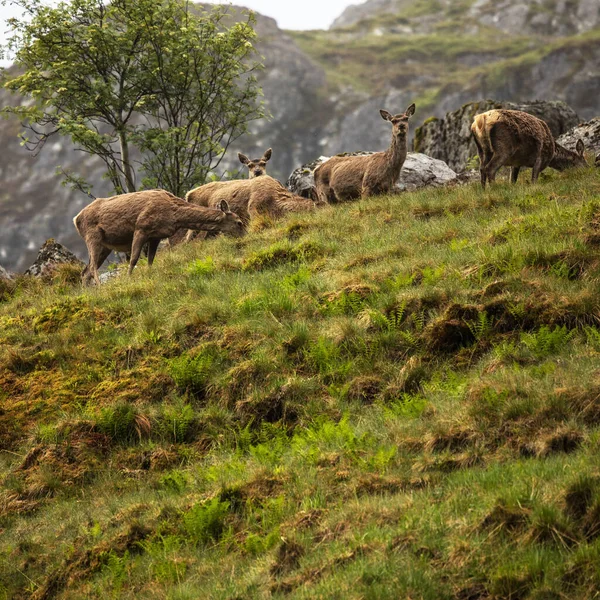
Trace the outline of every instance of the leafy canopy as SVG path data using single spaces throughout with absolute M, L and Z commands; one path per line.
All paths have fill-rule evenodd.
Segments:
M 14 53 L 17 69 L 6 72 L 4 87 L 25 97 L 25 101 L 3 108 L 4 114 L 16 114 L 25 123 L 24 144 L 37 154 L 55 134 L 70 137 L 77 148 L 102 160 L 115 192 L 135 191 L 139 187 L 161 187 L 179 196 L 189 189 L 205 182 L 208 174 L 218 168 L 229 145 L 247 130 L 249 122 L 263 116 L 255 74 L 260 67 L 254 46 L 255 38 L 253 14 L 244 14 L 241 22 L 226 8 L 205 9 L 182 0 L 114 0 L 107 5 L 101 0 L 73 0 L 50 7 L 37 0 L 13 0 L 25 13 L 24 18 L 9 20 L 13 33 L 3 52 Z M 89 193 L 90 186 L 84 179 L 59 167 L 67 182 Z

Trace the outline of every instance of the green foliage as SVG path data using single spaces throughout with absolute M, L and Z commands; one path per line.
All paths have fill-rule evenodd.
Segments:
M 325 250 L 322 246 L 313 242 L 305 241 L 295 245 L 291 242 L 286 240 L 275 244 L 264 250 L 254 253 L 247 258 L 244 264 L 244 271 L 259 271 L 265 269 L 270 269 L 282 264 L 309 261 L 324 254 Z
M 187 273 L 195 277 L 209 277 L 213 275 L 216 271 L 216 267 L 213 258 L 209 256 L 205 259 L 197 259 L 190 263 L 187 269 L 186 268 Z
M 207 345 L 194 352 L 185 353 L 169 361 L 169 372 L 179 389 L 187 391 L 195 395 L 201 395 L 205 393 L 211 376 L 222 359 L 222 354 L 218 349 L 211 345 Z
M 193 542 L 199 545 L 203 545 L 213 542 L 218 542 L 226 531 L 226 519 L 230 511 L 230 503 L 227 501 L 220 501 L 217 497 L 211 500 L 197 504 L 183 515 L 183 524 L 187 534 Z
M 163 187 L 179 196 L 199 184 L 204 183 L 209 172 L 217 167 L 230 143 L 246 131 L 249 122 L 263 114 L 257 103 L 260 92 L 254 74 L 259 68 L 253 45 L 255 38 L 252 16 L 230 25 L 226 9 L 195 11 L 184 0 L 124 0 L 107 4 L 93 0 L 79 0 L 49 7 L 32 0 L 18 0 L 14 3 L 27 13 L 27 19 L 10 19 L 13 34 L 8 44 L 22 70 L 6 79 L 5 87 L 34 101 L 5 107 L 4 114 L 14 114 L 30 124 L 23 138 L 28 149 L 39 151 L 54 132 L 72 139 L 75 146 L 101 159 L 116 193 L 136 190 L 134 153 L 141 155 L 140 172 L 143 187 Z M 81 176 L 60 170 L 68 181 L 77 188 L 89 192 L 89 186 Z
M 570 331 L 564 326 L 558 326 L 552 329 L 544 324 L 537 332 L 522 334 L 522 341 L 525 345 L 536 357 L 541 359 L 561 351 L 565 346 L 573 337 L 576 332 Z
M 116 404 L 118 405 L 101 408 L 94 416 L 97 427 L 103 433 L 107 435 L 116 442 L 127 443 L 138 441 L 149 434 L 151 426 L 147 418 L 139 414 L 135 407 L 128 404 Z
M 192 440 L 194 432 L 194 427 L 196 423 L 196 416 L 193 407 L 189 404 L 181 402 L 176 404 L 165 406 L 160 417 L 161 428 L 165 436 L 174 443 L 180 443 Z M 191 374 L 192 385 L 202 384 L 202 375 L 198 375 L 198 371 Z M 188 363 L 183 369 L 183 373 L 193 368 Z M 196 365 L 197 368 L 202 369 L 202 365 Z M 178 375 L 185 380 L 185 375 Z

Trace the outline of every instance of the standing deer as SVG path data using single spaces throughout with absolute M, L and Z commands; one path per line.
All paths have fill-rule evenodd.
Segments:
M 547 123 L 540 119 L 523 111 L 503 109 L 496 109 L 475 116 L 471 129 L 477 148 L 480 161 L 481 184 L 485 188 L 487 182 L 493 183 L 499 169 L 503 166 L 511 166 L 511 181 L 516 184 L 521 167 L 532 167 L 532 183 L 537 182 L 540 173 L 548 166 L 560 171 L 570 168 L 587 166 L 584 156 L 584 144 L 580 138 L 577 143 L 575 152 L 568 150 L 555 141 Z
M 392 124 L 392 138 L 390 146 L 386 151 L 376 153 L 366 156 L 334 156 L 318 167 L 314 173 L 316 191 L 320 201 L 332 203 L 347 201 L 390 192 L 398 179 L 408 152 L 408 121 L 415 111 L 415 104 L 411 104 L 404 113 L 393 116 L 385 110 L 380 110 L 381 117 Z
M 272 150 L 270 147 L 260 159 L 251 160 L 245 155 L 241 153 L 238 153 L 238 157 L 241 163 L 247 166 L 249 173 L 249 179 L 266 175 L 266 166 L 272 155 Z
M 110 198 L 99 198 L 84 208 L 73 220 L 76 229 L 85 242 L 89 253 L 89 262 L 82 274 L 83 283 L 87 283 L 93 278 L 99 285 L 98 269 L 113 250 L 131 253 L 129 272 L 131 274 L 138 261 L 143 246 L 148 242 L 148 266 L 152 265 L 160 241 L 172 235 L 178 230 L 182 228 L 226 233 L 237 237 L 245 233 L 244 225 L 240 218 L 229 210 L 227 202 L 220 202 L 218 208 L 208 208 L 191 205 L 183 200 L 163 190 L 149 190 L 118 195 Z

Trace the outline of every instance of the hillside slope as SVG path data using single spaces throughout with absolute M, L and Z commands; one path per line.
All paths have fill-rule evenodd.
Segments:
M 257 598 L 424 599 L 595 598 L 599 588 L 600 532 L 600 297 L 600 180 L 597 169 L 544 175 L 538 185 L 498 183 L 485 193 L 476 185 L 376 198 L 290 218 L 270 228 L 264 223 L 243 240 L 215 239 L 160 254 L 151 272 L 145 266 L 102 287 L 81 289 L 70 267 L 57 271 L 52 285 L 24 279 L 0 291 L 0 568 L 0 597 L 15 599 L 136 598 L 210 599 Z

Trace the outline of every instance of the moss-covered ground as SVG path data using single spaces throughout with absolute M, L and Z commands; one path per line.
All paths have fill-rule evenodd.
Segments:
M 421 191 L 336 206 L 261 227 L 244 238 L 203 241 L 161 253 L 151 271 L 145 265 L 99 288 L 82 288 L 71 269 L 58 270 L 51 284 L 23 279 L 0 290 L 0 599 L 223 599 L 306 598 L 438 600 L 598 598 L 600 575 L 600 173 L 591 169 L 561 174 L 546 172 L 537 185 L 499 183 L 484 192 L 476 185 Z

